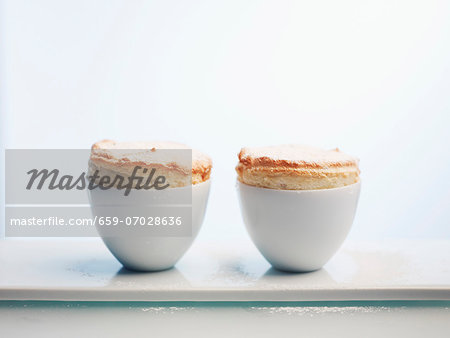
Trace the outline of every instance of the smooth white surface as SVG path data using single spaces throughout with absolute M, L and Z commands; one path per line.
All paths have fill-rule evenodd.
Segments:
M 332 257 L 342 244 L 350 230 L 357 207 L 361 184 L 360 182 L 344 187 L 333 189 L 311 190 L 278 190 L 255 187 L 237 182 L 238 191 L 242 215 L 249 234 L 256 246 L 264 257 L 276 268 L 286 271 L 302 272 L 318 270 Z
M 382 304 L 378 306 L 372 305 L 356 304 L 343 306 L 334 304 L 298 305 L 279 306 L 272 304 L 263 305 L 259 304 L 253 305 L 249 304 L 228 306 L 191 304 L 187 305 L 135 304 L 124 303 L 120 304 L 52 303 L 22 303 L 0 302 L 0 336 L 5 337 L 77 337 L 181 337 L 276 337 L 286 335 L 297 337 L 346 337 L 350 338 L 393 337 L 420 337 L 447 338 L 450 331 L 450 312 L 449 303 L 433 306 L 415 303 L 412 307 L 401 304 L 388 305 Z
M 198 238 L 241 239 L 245 233 L 236 197 L 234 168 L 240 147 L 276 144 L 303 143 L 328 148 L 338 147 L 347 153 L 359 157 L 364 187 L 350 238 L 370 240 L 388 238 L 450 238 L 450 158 L 449 154 L 450 131 L 450 2 L 443 0 L 324 0 L 320 1 L 276 0 L 238 0 L 216 1 L 201 0 L 141 1 L 117 0 L 0 0 L 0 138 L 5 148 L 89 148 L 93 142 L 106 138 L 121 140 L 171 140 L 183 142 L 206 152 L 212 157 L 214 178 L 204 230 Z
M 114 256 L 126 267 L 134 270 L 145 271 L 158 271 L 167 269 L 171 267 L 182 257 L 192 244 L 199 232 L 202 225 L 207 205 L 210 188 L 210 179 L 208 181 L 198 184 L 192 186 L 192 206 L 192 231 L 190 236 L 177 237 L 171 236 L 133 237 L 124 236 L 116 237 L 106 237 L 100 233 L 105 244 Z M 94 217 L 97 213 L 96 204 L 103 204 L 105 200 L 104 195 L 108 194 L 108 201 L 112 204 L 112 208 L 116 205 L 122 205 L 114 215 L 122 219 L 133 216 L 128 209 L 121 204 L 116 204 L 124 201 L 123 200 L 122 192 L 114 190 L 109 190 L 105 191 L 99 191 L 89 192 L 91 207 Z M 146 200 L 142 199 L 134 207 L 142 210 L 138 215 L 146 215 L 147 205 L 145 204 Z M 146 191 L 141 197 L 147 197 L 151 202 L 151 197 L 158 197 L 158 192 L 150 191 Z M 177 190 L 170 191 L 175 194 L 183 194 L 182 188 Z M 118 202 L 114 203 L 114 196 Z
M 310 273 L 296 274 L 279 272 L 269 265 L 250 242 L 213 242 L 209 244 L 196 242 L 174 269 L 152 273 L 139 273 L 124 269 L 110 254 L 98 238 L 97 240 L 44 240 L 40 241 L 8 240 L 0 241 L 0 300 L 61 300 L 198 301 L 290 301 L 337 300 L 450 300 L 450 241 L 399 241 L 347 243 L 323 269 Z

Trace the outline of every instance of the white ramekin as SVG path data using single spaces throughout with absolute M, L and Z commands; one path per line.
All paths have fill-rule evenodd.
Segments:
M 248 232 L 254 243 L 264 257 L 277 269 L 296 272 L 303 272 L 316 270 L 322 267 L 337 251 L 350 231 L 356 210 L 361 186 L 360 182 L 351 185 L 338 188 L 315 190 L 280 190 L 261 188 L 244 184 L 238 181 L 237 185 L 242 215 Z
M 173 267 L 189 248 L 198 234 L 201 227 L 206 209 L 210 187 L 210 180 L 192 186 L 192 233 L 188 236 L 155 236 L 147 237 L 125 236 L 105 236 L 100 230 L 99 233 L 108 249 L 126 268 L 141 271 L 158 271 L 167 269 Z M 113 209 L 115 204 L 120 207 L 119 213 L 123 213 L 123 218 L 130 216 L 127 205 L 129 204 L 133 213 L 139 208 L 139 214 L 145 214 L 149 206 L 151 206 L 157 192 L 150 190 L 135 195 L 140 200 L 134 200 L 132 194 L 129 199 L 123 197 L 123 192 L 116 189 L 104 190 L 95 189 L 89 192 L 89 198 L 93 215 L 101 215 L 104 211 L 100 208 L 105 205 L 109 205 Z M 182 193 L 182 188 L 171 188 L 169 192 L 173 196 Z

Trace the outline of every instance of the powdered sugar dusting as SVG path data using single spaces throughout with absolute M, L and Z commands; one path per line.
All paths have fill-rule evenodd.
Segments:
M 163 141 L 149 141 L 127 142 L 119 142 L 108 140 L 104 140 L 94 144 L 92 151 L 96 156 L 103 157 L 112 158 L 119 161 L 125 159 L 128 161 L 136 162 L 143 161 L 149 163 L 172 163 L 176 155 L 172 153 L 168 156 L 163 153 L 157 151 L 160 150 L 178 150 L 183 149 L 187 150 L 191 148 L 187 145 L 175 142 Z M 209 157 L 197 150 L 192 149 L 192 159 L 193 163 L 204 163 L 210 166 L 211 162 Z M 183 158 L 179 161 L 183 162 Z M 167 159 L 163 157 L 168 157 Z
M 248 309 L 253 312 L 261 312 L 272 314 L 299 315 L 305 315 L 309 316 L 325 314 L 348 314 L 365 313 L 386 312 L 390 312 L 396 309 L 402 309 L 402 307 L 398 308 L 395 308 L 383 306 L 343 306 L 345 307 L 337 306 L 309 306 L 305 307 L 299 306 L 272 306 L 274 307 L 266 306 L 255 306 Z
M 357 159 L 338 150 L 340 149 L 326 150 L 315 147 L 303 145 L 292 145 L 267 146 L 265 147 L 255 147 L 243 148 L 241 151 L 241 159 L 253 159 L 268 158 L 275 161 L 286 161 L 296 163 L 324 164 L 329 163 L 345 163 L 352 162 L 357 163 Z

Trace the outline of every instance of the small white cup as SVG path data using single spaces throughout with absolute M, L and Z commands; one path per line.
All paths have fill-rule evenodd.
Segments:
M 99 233 L 108 249 L 117 259 L 122 264 L 129 269 L 141 271 L 159 271 L 168 269 L 174 266 L 178 260 L 182 257 L 189 248 L 195 239 L 201 227 L 206 209 L 210 187 L 210 180 L 198 184 L 192 185 L 192 233 L 188 236 L 154 236 L 150 237 L 120 236 L 113 237 L 104 235 L 101 230 L 97 227 Z M 138 194 L 130 195 L 128 199 L 124 198 L 123 191 L 115 189 L 104 190 L 94 189 L 89 192 L 89 199 L 91 203 L 91 209 L 94 216 L 102 214 L 101 206 L 109 205 L 113 208 L 115 204 L 120 207 L 115 215 L 119 215 L 122 219 L 131 216 L 126 205 L 124 206 L 123 202 L 129 203 L 134 213 L 138 207 L 139 214 L 145 214 L 147 209 L 158 196 L 154 190 L 142 191 Z M 173 188 L 167 189 L 169 194 L 176 198 L 175 195 L 186 193 L 183 189 L 191 189 L 191 187 Z M 135 204 L 133 198 L 139 199 Z
M 238 191 L 242 215 L 248 232 L 254 243 L 263 256 L 277 269 L 295 272 L 305 272 L 320 269 L 335 253 L 340 247 L 350 230 L 356 210 L 360 191 L 360 182 L 339 188 L 315 190 L 279 190 L 256 187 L 244 184 L 238 181 Z

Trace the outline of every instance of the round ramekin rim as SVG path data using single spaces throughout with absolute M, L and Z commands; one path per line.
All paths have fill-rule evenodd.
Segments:
M 312 193 L 329 191 L 333 191 L 344 190 L 361 185 L 361 179 L 359 178 L 357 182 L 347 185 L 339 187 L 332 188 L 318 189 L 299 190 L 289 189 L 275 189 L 250 185 L 242 182 L 237 179 L 236 180 L 236 181 L 238 185 L 242 185 L 249 188 L 258 189 L 265 191 L 277 192 L 282 193 Z

